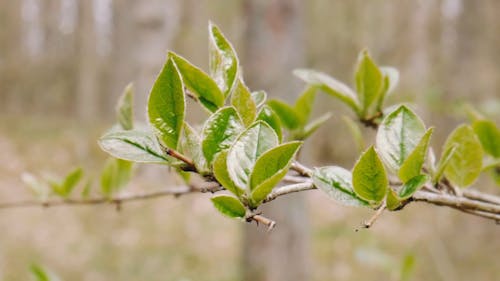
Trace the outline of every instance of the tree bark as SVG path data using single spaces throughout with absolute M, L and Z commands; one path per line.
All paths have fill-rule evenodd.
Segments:
M 245 49 L 242 56 L 244 77 L 250 88 L 254 90 L 263 89 L 273 96 L 280 96 L 286 100 L 291 101 L 300 89 L 291 74 L 292 69 L 301 66 L 304 60 L 302 25 L 302 2 L 298 0 L 291 1 L 285 0 L 274 0 L 244 1 L 246 32 L 243 45 Z M 276 220 L 278 227 L 270 233 L 266 233 L 265 228 L 257 228 L 253 225 L 245 225 L 243 252 L 243 264 L 244 280 L 259 281 L 270 280 L 303 281 L 309 279 L 309 248 L 308 223 L 303 195 L 296 194 L 276 201 L 271 204 L 267 204 L 262 209 L 265 215 Z

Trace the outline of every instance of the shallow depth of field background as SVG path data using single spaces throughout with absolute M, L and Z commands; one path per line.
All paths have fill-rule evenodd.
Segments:
M 207 24 L 210 19 L 218 24 L 240 53 L 242 66 L 256 64 L 248 47 L 258 43 L 245 31 L 251 28 L 288 28 L 272 24 L 279 1 L 271 1 L 269 12 L 258 26 L 248 27 L 249 1 L 156 0 L 152 1 L 88 0 L 0 0 L 0 202 L 23 200 L 32 196 L 20 179 L 22 172 L 63 175 L 80 164 L 98 184 L 98 172 L 107 156 L 98 149 L 96 141 L 100 134 L 114 122 L 114 103 L 127 82 L 135 82 L 138 119 L 144 119 L 145 103 L 149 88 L 164 61 L 167 49 L 173 50 L 207 70 Z M 401 72 L 400 84 L 389 102 L 410 102 L 428 125 L 437 127 L 432 142 L 438 154 L 446 136 L 456 125 L 467 120 L 462 105 L 467 101 L 500 123 L 500 2 L 493 0 L 475 1 L 453 0 L 427 1 L 299 1 L 299 12 L 291 14 L 301 42 L 296 55 L 302 57 L 298 66 L 319 69 L 352 85 L 352 74 L 358 51 L 366 47 L 379 64 L 396 66 Z M 0 209 L 0 281 L 29 280 L 28 265 L 35 263 L 45 266 L 65 280 L 140 280 L 205 281 L 242 280 L 242 223 L 222 217 L 212 208 L 208 194 L 127 203 L 119 213 L 111 206 Z M 449 209 L 413 203 L 401 212 L 384 214 L 371 230 L 357 232 L 353 230 L 372 212 L 338 206 L 315 190 L 305 196 L 310 257 L 307 264 L 313 280 L 398 280 L 402 261 L 410 255 L 415 261 L 411 280 L 499 280 L 500 225 Z M 316 100 L 316 115 L 330 110 L 335 115 L 306 145 L 306 163 L 312 166 L 336 163 L 351 168 L 357 156 L 352 140 L 340 117 L 349 111 L 322 93 Z M 129 192 L 181 183 L 164 168 L 139 166 Z M 291 103 L 303 87 L 287 69 L 281 77 L 298 86 L 294 92 L 278 94 Z M 484 175 L 475 185 L 480 189 L 499 195 L 500 190 Z M 204 119 L 203 111 L 190 104 L 190 120 L 197 121 Z M 260 64 L 261 85 L 272 84 L 264 79 L 271 65 Z M 277 56 L 283 50 L 278 44 L 266 50 L 265 57 Z M 366 136 L 373 137 L 373 132 L 366 130 Z

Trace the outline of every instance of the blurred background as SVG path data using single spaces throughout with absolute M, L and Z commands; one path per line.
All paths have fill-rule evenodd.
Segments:
M 394 103 L 405 101 L 413 104 L 428 126 L 437 126 L 433 142 L 437 155 L 448 133 L 466 118 L 462 104 L 466 101 L 500 123 L 500 2 L 494 0 L 472 1 L 456 0 L 416 1 L 384 0 L 362 1 L 238 0 L 156 0 L 144 1 L 122 0 L 0 0 L 0 199 L 2 203 L 33 197 L 19 179 L 23 172 L 63 175 L 78 165 L 85 167 L 88 178 L 97 178 L 106 156 L 98 147 L 96 141 L 101 133 L 114 122 L 115 101 L 127 83 L 134 81 L 137 119 L 144 120 L 146 99 L 150 88 L 165 59 L 167 50 L 173 50 L 206 70 L 208 65 L 207 26 L 209 20 L 216 23 L 235 46 L 243 68 L 245 80 L 252 90 L 266 90 L 269 94 L 292 102 L 304 87 L 291 73 L 292 69 L 302 67 L 318 69 L 352 85 L 357 52 L 366 47 L 379 64 L 395 66 L 401 73 L 400 84 L 390 101 Z M 174 281 L 207 280 L 500 280 L 500 227 L 491 222 L 449 209 L 420 204 L 411 204 L 401 212 L 384 214 L 371 230 L 357 232 L 353 231 L 372 212 L 339 206 L 315 191 L 279 199 L 266 206 L 265 213 L 278 221 L 277 229 L 273 232 L 227 219 L 215 212 L 206 194 L 128 203 L 118 213 L 113 206 L 0 209 L 0 281 L 29 280 L 28 265 L 35 263 L 45 266 L 65 280 L 170 280 Z M 336 163 L 350 169 L 358 153 L 341 117 L 349 111 L 325 95 L 318 95 L 315 108 L 317 116 L 329 110 L 335 115 L 306 145 L 302 161 L 311 166 Z M 164 168 L 139 166 L 129 191 L 151 189 L 181 182 Z M 482 177 L 475 185 L 480 189 L 499 195 L 500 191 L 488 177 Z M 192 122 L 203 120 L 206 115 L 195 105 L 189 104 L 188 115 Z M 365 130 L 367 138 L 373 137 L 373 132 Z

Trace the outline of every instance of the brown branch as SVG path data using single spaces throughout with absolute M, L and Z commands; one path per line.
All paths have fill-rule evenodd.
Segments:
M 246 217 L 246 221 L 249 222 L 255 221 L 257 225 L 262 224 L 266 226 L 267 226 L 267 231 L 269 231 L 273 230 L 276 225 L 276 222 L 270 219 L 263 216 L 263 215 L 259 213 L 257 214 L 252 214 Z
M 197 170 L 194 161 L 189 158 L 175 150 L 171 149 L 167 147 L 165 147 L 163 148 L 166 154 L 183 162 L 188 166 L 184 169 L 182 170 L 187 171 L 197 172 Z
M 362 223 L 362 227 L 367 229 L 371 227 L 382 214 L 385 209 L 387 208 L 386 201 L 387 200 L 383 200 L 382 204 L 378 207 L 376 211 L 370 219 Z M 359 229 L 354 230 L 357 232 Z

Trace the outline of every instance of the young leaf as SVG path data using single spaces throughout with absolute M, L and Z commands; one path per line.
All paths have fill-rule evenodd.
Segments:
M 123 130 L 129 130 L 133 129 L 133 94 L 134 92 L 132 82 L 126 86 L 126 87 L 118 102 L 116 110 L 118 123 L 119 123 Z
M 165 65 L 158 76 L 150 92 L 148 103 L 148 114 L 149 120 L 161 142 L 167 147 L 172 149 L 176 149 L 184 121 L 185 107 L 184 87 L 179 73 L 173 60 L 170 56 Z
M 330 113 L 326 113 L 311 122 L 305 126 L 299 137 L 296 139 L 303 140 L 304 140 L 311 136 L 315 131 L 321 127 L 324 123 L 330 119 L 332 115 Z
M 464 124 L 455 129 L 450 135 L 445 143 L 444 148 L 445 152 L 452 146 L 456 145 L 456 149 L 449 161 L 449 162 L 444 171 L 445 176 L 454 184 L 460 187 L 466 187 L 472 184 L 477 178 L 481 172 L 482 166 L 483 151 L 480 143 L 473 130 L 470 126 Z
M 495 123 L 489 120 L 478 120 L 473 123 L 473 127 L 475 132 L 479 139 L 485 152 L 496 158 L 500 158 L 500 131 L 495 124 Z
M 369 204 L 366 201 L 357 196 L 352 186 L 352 176 L 351 172 L 343 168 L 335 166 L 328 166 L 315 169 L 312 178 L 315 186 L 320 190 L 327 194 L 328 196 L 341 204 L 349 206 L 364 206 Z
M 376 146 L 381 158 L 391 171 L 398 171 L 400 167 L 409 155 L 415 148 L 425 132 L 425 127 L 422 121 L 415 113 L 405 106 L 401 106 L 386 116 L 381 123 L 376 136 Z
M 376 152 L 373 146 L 372 146 L 363 153 L 358 161 L 355 165 L 353 171 L 353 188 L 357 195 L 363 199 L 371 202 L 378 203 L 385 197 L 388 185 L 388 181 L 385 169 Z
M 101 173 L 101 190 L 104 195 L 109 196 L 116 192 L 120 190 L 130 181 L 132 169 L 132 162 L 127 161 L 113 158 L 109 158 L 106 163 Z
M 36 281 L 59 281 L 60 279 L 53 274 L 48 272 L 47 270 L 40 266 L 36 264 L 32 264 L 30 267 L 30 271 L 33 277 Z
M 400 179 L 405 183 L 410 179 L 420 174 L 423 165 L 426 157 L 431 136 L 434 129 L 430 127 L 421 139 L 413 151 L 409 155 L 403 163 L 400 169 L 398 174 Z
M 63 197 L 68 197 L 81 179 L 83 175 L 83 169 L 79 167 L 72 171 L 66 176 L 61 185 L 61 188 L 57 194 Z
M 249 126 L 255 119 L 256 111 L 256 105 L 254 101 L 251 96 L 250 92 L 246 86 L 240 78 L 238 78 L 234 89 L 232 93 L 231 100 L 231 105 L 236 109 L 240 116 L 245 126 Z
M 290 165 L 295 155 L 301 146 L 302 142 L 295 141 L 282 144 L 271 149 L 262 154 L 257 160 L 250 176 L 250 190 L 252 191 L 251 196 L 252 202 L 256 205 L 266 198 L 266 197 L 272 190 L 276 184 L 278 184 L 288 171 Z
M 293 73 L 300 79 L 312 86 L 316 86 L 328 94 L 335 97 L 339 99 L 353 109 L 357 113 L 360 111 L 359 102 L 355 93 L 351 88 L 343 83 L 338 81 L 332 77 L 324 73 L 312 70 L 302 69 L 296 69 Z
M 185 86 L 195 95 L 203 106 L 211 112 L 213 112 L 224 105 L 225 97 L 213 79 L 201 69 L 193 65 L 184 58 L 172 52 L 169 52 L 169 56 L 173 59 L 180 73 Z
M 224 150 L 228 149 L 236 138 L 244 128 L 244 127 L 234 107 L 223 107 L 211 116 L 205 123 L 202 133 L 202 150 L 208 164 L 211 164 L 216 154 Z
M 400 199 L 404 200 L 409 198 L 427 182 L 431 179 L 428 175 L 425 175 L 421 174 L 423 175 L 418 175 L 408 180 L 402 187 L 399 191 L 398 196 Z
M 172 161 L 164 155 L 154 136 L 149 132 L 134 130 L 129 131 L 125 131 L 111 132 L 106 134 L 99 139 L 99 144 L 102 149 L 114 157 L 135 162 L 164 164 L 168 164 Z
M 215 81 L 218 86 L 226 98 L 228 96 L 236 80 L 238 69 L 238 64 L 239 64 L 237 56 L 231 44 L 224 36 L 218 27 L 210 21 L 209 26 L 209 61 L 210 75 Z
M 400 199 L 396 193 L 392 188 L 388 188 L 388 191 L 386 199 L 386 203 L 387 209 L 393 211 L 397 209 L 401 206 L 401 202 Z
M 363 137 L 362 132 L 358 124 L 353 120 L 347 116 L 343 115 L 345 116 L 342 116 L 342 119 L 347 126 L 351 134 L 359 152 L 363 152 L 365 149 L 365 142 Z
M 282 124 L 287 128 L 291 130 L 296 129 L 301 126 L 301 118 L 294 108 L 290 106 L 284 102 L 280 100 L 274 99 L 268 101 L 268 104 L 273 110 L 280 118 Z
M 266 92 L 261 90 L 262 91 L 256 91 L 251 93 L 251 96 L 255 103 L 257 108 L 261 107 L 266 101 L 267 97 L 267 93 Z
M 201 140 L 198 134 L 189 124 L 185 122 L 180 141 L 179 146 L 179 151 L 193 160 L 196 168 L 201 174 L 207 171 L 207 164 L 201 148 Z
M 246 213 L 245 207 L 243 205 L 239 200 L 233 197 L 225 195 L 218 195 L 211 198 L 211 200 L 215 208 L 224 215 L 233 218 L 244 218 Z
M 42 182 L 37 178 L 33 175 L 29 173 L 24 173 L 21 175 L 21 179 L 26 186 L 31 190 L 38 200 L 45 201 L 48 197 L 50 193 L 50 190 L 46 184 Z
M 264 105 L 261 109 L 257 116 L 256 120 L 260 120 L 265 122 L 274 129 L 278 137 L 278 141 L 281 142 L 282 138 L 281 122 L 279 117 L 268 105 Z
M 384 101 L 385 101 L 386 96 L 387 96 L 392 93 L 394 89 L 397 85 L 399 81 L 399 71 L 396 69 L 392 67 L 380 67 L 380 70 L 383 76 L 383 86 L 377 102 L 377 109 L 378 111 L 382 111 Z
M 373 103 L 379 96 L 382 91 L 383 83 L 383 76 L 380 70 L 369 55 L 367 51 L 363 50 L 359 56 L 358 60 L 358 64 L 355 77 L 357 90 L 362 106 L 363 112 L 366 112 Z
M 278 139 L 273 129 L 263 121 L 257 121 L 238 137 L 229 150 L 227 158 L 227 163 L 230 163 L 227 168 L 231 179 L 240 189 L 246 189 L 248 184 L 250 175 L 258 158 L 266 151 L 278 145 Z
M 294 107 L 295 111 L 300 118 L 302 126 L 306 124 L 310 117 L 316 94 L 316 87 L 307 87 L 305 91 L 300 95 L 296 102 Z
M 433 176 L 432 180 L 433 184 L 436 184 L 441 178 L 443 174 L 445 169 L 452 157 L 456 150 L 458 145 L 454 144 L 449 146 L 444 149 L 439 162 L 437 166 L 436 171 Z
M 220 184 L 227 190 L 239 197 L 243 194 L 244 190 L 243 190 L 236 186 L 230 177 L 228 172 L 227 159 L 227 151 L 223 151 L 218 153 L 214 160 L 213 165 L 213 172 L 215 177 Z

